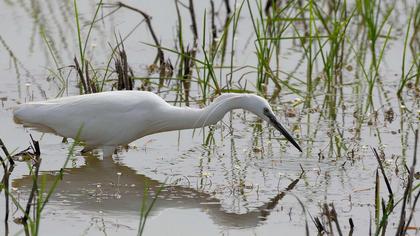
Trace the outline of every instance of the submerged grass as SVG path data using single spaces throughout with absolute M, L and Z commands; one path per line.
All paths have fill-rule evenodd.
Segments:
M 385 173 L 382 161 L 376 149 L 373 149 L 374 154 L 378 162 L 380 170 L 387 188 L 388 194 L 388 200 L 386 201 L 380 197 L 380 181 L 378 171 L 376 175 L 375 208 L 375 223 L 376 227 L 374 235 L 386 235 L 390 215 L 398 210 L 397 206 L 401 204 L 400 211 L 401 211 L 396 235 L 406 235 L 411 223 L 412 217 L 416 209 L 417 201 L 420 196 L 420 184 L 414 185 L 414 175 L 417 159 L 418 133 L 416 129 L 415 134 L 413 159 L 406 181 L 407 181 L 403 196 L 397 200 L 394 200 L 394 194 L 387 176 Z M 410 201 L 412 205 L 407 205 Z
M 148 200 L 149 192 L 150 190 L 148 185 L 146 181 L 144 188 L 142 202 L 140 210 L 140 218 L 137 236 L 142 236 L 146 225 L 146 222 L 149 216 L 151 210 L 155 204 L 166 182 L 166 179 L 163 184 L 158 188 L 152 200 L 148 206 Z
M 42 160 L 39 142 L 34 140 L 31 135 L 32 144 L 26 149 L 12 156 L 9 152 L 1 139 L 0 140 L 0 145 L 8 159 L 9 168 L 6 168 L 5 162 L 1 156 L 0 157 L 1 162 L 5 171 L 0 189 L 4 191 L 6 201 L 5 218 L 5 230 L 6 236 L 9 232 L 8 228 L 9 206 L 9 197 L 17 209 L 23 214 L 23 216 L 14 220 L 15 222 L 23 225 L 25 235 L 39 235 L 39 231 L 41 223 L 42 212 L 49 201 L 56 188 L 63 178 L 64 171 L 70 159 L 74 154 L 75 147 L 78 143 L 78 138 L 76 138 L 74 143 L 69 148 L 67 157 L 63 165 L 50 188 L 48 190 L 45 185 L 45 179 L 40 179 L 39 172 Z M 13 195 L 9 188 L 9 177 L 14 168 L 15 163 L 13 159 L 17 159 L 21 157 L 24 161 L 28 160 L 27 164 L 28 164 L 29 173 L 32 178 L 32 185 L 26 205 L 22 205 L 17 197 Z M 80 131 L 82 129 L 79 129 L 77 137 L 79 137 Z M 33 210 L 33 214 L 31 214 L 31 207 Z
M 0 146 L 6 156 L 6 161 L 1 155 L 0 158 L 0 162 L 2 166 L 3 170 L 3 175 L 2 180 L 0 184 L 0 195 L 2 191 L 4 191 L 5 199 L 5 210 L 4 223 L 5 235 L 9 234 L 9 226 L 8 224 L 10 207 L 9 209 L 9 197 L 8 193 L 10 188 L 9 187 L 9 182 L 10 176 L 14 169 L 15 163 L 5 145 L 1 139 L 0 140 Z
M 377 236 L 382 235 L 388 235 L 392 233 L 387 230 L 391 220 L 390 215 L 397 214 L 400 210 L 400 217 L 397 221 L 397 227 L 395 235 L 407 235 L 407 231 L 411 229 L 417 230 L 416 226 L 411 226 L 412 219 L 416 211 L 417 202 L 420 197 L 420 184 L 414 184 L 414 175 L 417 158 L 418 134 L 418 129 L 415 133 L 413 160 L 408 174 L 405 179 L 406 183 L 403 189 L 403 196 L 397 196 L 396 193 L 401 192 L 401 189 L 393 189 L 383 164 L 385 157 L 381 157 L 376 149 L 372 147 L 372 151 L 378 163 L 378 167 L 376 171 L 373 203 L 374 207 L 374 228 L 372 231 L 372 224 L 368 234 Z M 344 235 L 344 229 L 341 227 L 339 222 L 341 217 L 336 211 L 333 203 L 329 204 L 324 203 L 321 207 L 320 217 L 313 217 L 312 220 L 317 230 L 319 235 L 327 234 L 328 235 L 334 235 L 335 231 L 339 235 Z M 354 225 L 352 217 L 348 219 L 350 227 L 347 235 L 352 235 L 356 229 L 360 232 L 362 231 Z M 388 194 L 387 201 L 382 196 L 381 185 L 384 181 Z
M 78 144 L 78 138 L 71 144 L 68 150 L 68 154 L 62 167 L 56 175 L 50 186 L 46 186 L 46 176 L 40 175 L 40 168 L 42 160 L 40 147 L 38 141 L 33 140 L 31 135 L 32 143 L 30 147 L 14 155 L 10 154 L 8 150 L 0 138 L 0 146 L 7 158 L 6 161 L 0 154 L 0 161 L 4 171 L 0 187 L 0 193 L 4 191 L 6 208 L 4 212 L 5 235 L 9 235 L 9 226 L 10 204 L 9 199 L 11 199 L 18 212 L 21 212 L 24 216 L 14 219 L 15 223 L 23 225 L 24 233 L 29 236 L 40 235 L 41 220 L 43 216 L 43 211 L 59 185 L 64 180 L 64 171 L 68 163 L 75 153 L 75 148 Z M 32 177 L 32 186 L 25 205 L 21 205 L 21 200 L 10 191 L 9 182 L 9 178 L 14 169 L 15 163 L 14 159 L 27 162 L 30 176 Z M 153 197 L 149 203 L 150 188 L 146 181 L 145 183 L 140 211 L 140 218 L 138 232 L 137 236 L 143 235 L 147 220 L 152 209 L 165 185 L 166 181 L 156 190 Z M 33 213 L 31 215 L 31 209 Z M 80 129 L 78 133 L 80 134 Z

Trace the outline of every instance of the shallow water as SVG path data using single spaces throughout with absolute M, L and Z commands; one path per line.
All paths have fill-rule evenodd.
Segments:
M 356 86 L 343 87 L 346 106 L 337 109 L 337 125 L 347 149 L 334 149 L 335 138 L 331 136 L 331 120 L 318 112 L 312 113 L 292 106 L 298 96 L 287 92 L 273 106 L 283 124 L 295 133 L 304 149 L 302 155 L 284 140 L 274 129 L 247 112 L 234 111 L 226 115 L 224 120 L 212 128 L 215 142 L 211 146 L 202 145 L 211 131 L 209 128 L 151 135 L 136 141 L 127 149 L 120 150 L 114 158 L 102 160 L 100 152 L 83 156 L 79 154 L 82 147 L 76 147 L 76 154 L 65 169 L 63 179 L 46 208 L 41 223 L 41 235 L 48 235 L 59 231 L 66 235 L 98 235 L 111 234 L 132 235 L 137 233 L 141 203 L 145 186 L 150 186 L 149 202 L 161 185 L 165 184 L 146 224 L 145 235 L 219 235 L 274 235 L 287 233 L 301 235 L 305 233 L 305 220 L 313 234 L 317 231 L 309 216 L 320 216 L 322 204 L 334 203 L 343 231 L 349 232 L 348 218 L 353 218 L 356 235 L 367 234 L 374 213 L 375 175 L 378 163 L 369 147 L 380 148 L 385 154 L 386 171 L 397 197 L 402 197 L 406 174 L 403 164 L 411 165 L 414 142 L 413 130 L 418 128 L 419 99 L 407 94 L 404 109 L 394 93 L 399 82 L 405 25 L 397 23 L 406 21 L 407 16 L 403 14 L 410 5 L 415 6 L 415 0 L 397 4 L 398 13 L 392 14 L 395 30 L 394 38 L 386 51 L 381 71 L 384 81 L 384 90 L 389 92 L 385 102 L 382 94 L 376 92 L 374 98 L 379 118 L 369 125 L 373 112 L 365 115 L 358 140 L 355 130 L 357 120 L 353 116 L 360 98 L 354 91 Z M 11 151 L 25 149 L 30 141 L 29 134 L 40 141 L 42 156 L 41 175 L 49 188 L 66 159 L 71 144 L 63 144 L 60 137 L 24 129 L 13 123 L 11 108 L 18 103 L 55 97 L 59 92 L 59 82 L 48 72 L 56 68 L 39 33 L 44 28 L 58 51 L 63 65 L 70 65 L 78 50 L 71 2 L 58 3 L 51 1 L 29 3 L 0 1 L 0 16 L 4 19 L 0 23 L 2 41 L 0 52 L 14 52 L 12 57 L 0 56 L 0 97 L 2 101 L 0 112 L 0 137 Z M 89 58 L 99 66 L 104 66 L 111 50 L 106 44 L 114 41 L 114 33 L 125 35 L 141 20 L 138 15 L 122 9 L 117 14 L 106 18 L 95 27 L 89 46 Z M 172 48 L 176 37 L 176 16 L 173 1 L 167 1 L 167 7 L 162 7 L 160 3 L 141 1 L 126 1 L 144 10 L 153 17 L 152 23 L 163 45 Z M 125 42 L 130 64 L 141 77 L 147 75 L 146 68 L 153 60 L 155 49 L 142 42 L 153 43 L 143 23 Z M 255 49 L 249 41 L 252 34 L 252 25 L 247 8 L 240 18 L 234 63 L 239 66 L 256 64 Z M 11 176 L 12 192 L 24 205 L 32 184 L 26 162 L 18 162 Z M 301 62 L 302 50 L 286 40 L 281 56 L 282 68 L 291 72 Z M 95 4 L 79 3 L 82 24 L 86 24 L 94 12 Z M 196 2 L 196 13 L 201 27 L 203 13 L 210 6 L 206 1 Z M 78 94 L 73 75 L 69 76 L 69 86 L 63 95 Z M 399 210 L 390 216 L 389 232 L 396 231 Z M 390 123 L 384 120 L 384 111 L 393 108 L 396 119 Z M 23 234 L 22 226 L 10 221 L 11 234 Z M 169 102 L 175 99 L 174 92 L 159 93 Z M 305 78 L 305 66 L 302 66 L 293 76 Z M 352 70 L 344 71 L 346 81 L 353 81 Z M 287 107 L 296 112 L 296 116 L 285 117 Z M 1 194 L 0 203 L 0 214 L 3 218 L 4 198 Z M 380 195 L 386 199 L 387 192 L 383 182 Z M 283 196 L 288 186 L 297 179 L 297 184 Z M 13 209 L 12 218 L 22 217 L 22 213 Z M 199 87 L 193 84 L 192 90 L 197 98 Z M 255 78 L 247 75 L 244 79 L 255 84 Z M 411 225 L 418 227 L 418 212 Z M 39 9 L 38 14 L 33 15 L 31 9 Z M 246 74 L 247 70 L 242 70 L 234 75 Z M 319 98 L 316 103 L 321 106 L 323 101 Z M 185 14 L 184 25 L 190 17 Z M 221 13 L 217 21 L 224 21 Z M 223 9 L 221 1 L 215 4 Z M 306 172 L 299 180 L 302 169 Z M 5 232 L 1 225 L 0 234 Z

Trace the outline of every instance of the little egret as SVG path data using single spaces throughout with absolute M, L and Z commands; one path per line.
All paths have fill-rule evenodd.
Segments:
M 85 142 L 86 146 L 84 150 L 88 151 L 97 148 L 103 148 L 103 157 L 112 156 L 117 146 L 127 144 L 144 136 L 167 131 L 198 128 L 215 124 L 223 118 L 226 113 L 234 109 L 244 109 L 250 111 L 271 124 L 278 130 L 301 152 L 301 148 L 292 137 L 280 123 L 274 114 L 268 102 L 263 98 L 256 95 L 228 93 L 220 95 L 208 106 L 202 109 L 198 109 L 186 107 L 176 107 L 169 104 L 160 97 L 152 92 L 138 91 L 112 91 L 106 92 L 60 98 L 45 101 L 22 104 L 14 108 L 14 118 L 15 122 L 42 132 L 53 133 L 63 137 L 76 139 L 79 134 L 79 139 Z

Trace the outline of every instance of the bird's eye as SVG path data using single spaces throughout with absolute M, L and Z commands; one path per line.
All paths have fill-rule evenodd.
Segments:
M 266 107 L 263 109 L 264 113 L 269 113 L 269 109 Z

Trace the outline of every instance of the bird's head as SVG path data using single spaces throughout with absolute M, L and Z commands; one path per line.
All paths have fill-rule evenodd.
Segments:
M 243 108 L 255 114 L 272 125 L 285 136 L 287 140 L 293 144 L 301 153 L 303 151 L 302 150 L 289 132 L 283 127 L 275 115 L 272 109 L 267 100 L 259 96 L 251 94 L 247 94 L 246 97 L 247 102 L 243 103 L 244 107 Z

